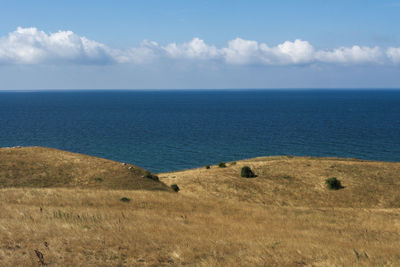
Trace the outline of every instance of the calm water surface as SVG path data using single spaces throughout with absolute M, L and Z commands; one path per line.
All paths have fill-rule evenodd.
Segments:
M 350 157 L 374 160 L 400 161 L 400 90 L 252 90 L 232 91 L 209 90 L 205 91 L 78 91 L 0 92 L 0 146 L 47 146 L 135 164 L 155 172 L 175 170 L 196 167 L 221 161 L 230 161 L 260 156 L 292 154 L 298 155 Z

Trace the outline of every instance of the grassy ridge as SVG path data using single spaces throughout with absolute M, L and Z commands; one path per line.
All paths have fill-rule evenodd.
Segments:
M 64 187 L 122 189 L 169 190 L 169 188 L 162 183 L 146 178 L 144 178 L 146 171 L 136 166 L 81 154 L 64 151 L 56 149 L 37 147 L 24 147 L 20 148 L 0 148 L 0 187 Z
M 339 207 L 348 208 L 352 207 L 369 208 L 400 208 L 400 163 L 378 162 L 349 159 L 301 157 L 292 157 L 283 156 L 279 157 L 263 157 L 239 161 L 233 165 L 227 162 L 227 168 L 219 168 L 216 164 L 208 169 L 204 167 L 172 173 L 165 173 L 159 174 L 161 180 L 168 184 L 177 183 L 181 189 L 182 194 L 213 198 L 219 198 L 266 205 L 312 207 Z M 325 179 L 335 177 L 342 181 L 344 188 L 336 191 L 327 190 Z M 258 176 L 257 178 L 247 179 L 240 177 L 242 166 L 250 166 Z

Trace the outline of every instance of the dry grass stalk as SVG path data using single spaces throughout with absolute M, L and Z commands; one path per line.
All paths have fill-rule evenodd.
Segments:
M 34 251 L 39 260 L 39 263 L 42 265 L 46 265 L 45 260 L 44 262 L 44 257 L 43 255 L 39 250 L 35 249 Z

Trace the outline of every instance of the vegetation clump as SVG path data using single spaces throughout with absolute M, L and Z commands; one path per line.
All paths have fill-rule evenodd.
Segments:
M 329 189 L 334 190 L 338 190 L 343 188 L 342 184 L 341 186 L 341 181 L 334 177 L 330 178 L 329 178 L 325 180 L 325 182 Z
M 237 164 L 237 162 L 231 162 L 231 164 L 229 165 L 233 166 Z
M 246 166 L 244 166 L 241 170 L 241 177 L 247 178 L 251 178 L 256 177 L 255 173 L 252 171 L 250 167 Z
M 156 175 L 155 175 L 148 171 L 147 170 L 144 177 L 147 178 L 151 179 L 155 181 L 159 181 L 159 177 Z
M 180 189 L 177 184 L 173 184 L 170 186 L 175 192 L 179 192 L 180 190 Z
M 97 177 L 93 179 L 97 182 L 103 182 L 103 178 L 99 177 Z
M 223 162 L 220 162 L 218 165 L 218 167 L 223 168 L 227 167 L 225 166 L 227 165 Z
M 206 169 L 210 169 L 210 165 L 206 165 L 205 167 Z
M 131 200 L 131 199 L 126 197 L 122 197 L 120 200 L 120 201 L 125 202 L 130 202 Z

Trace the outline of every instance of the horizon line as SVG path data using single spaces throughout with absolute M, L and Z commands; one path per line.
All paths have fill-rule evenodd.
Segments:
M 337 88 L 325 87 L 315 87 L 311 88 L 305 87 L 293 87 L 289 88 L 149 88 L 143 89 L 123 88 L 93 88 L 89 89 L 79 88 L 47 89 L 0 89 L 0 93 L 3 92 L 35 92 L 52 91 L 56 91 L 60 92 L 64 91 L 259 91 L 268 90 L 275 91 L 279 90 L 284 91 L 292 91 L 296 90 L 311 91 L 321 90 L 334 91 L 340 91 L 349 90 L 360 91 L 383 90 L 393 91 L 400 90 L 400 88 L 394 87 L 341 87 Z

